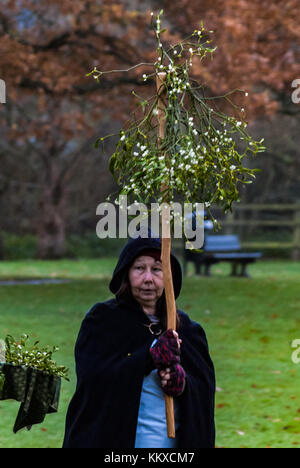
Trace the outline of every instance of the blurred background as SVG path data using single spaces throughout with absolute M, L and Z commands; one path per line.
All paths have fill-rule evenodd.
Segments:
M 207 86 L 208 93 L 218 96 L 237 88 L 249 93 L 240 104 L 245 107 L 249 133 L 258 138 L 264 138 L 267 151 L 250 164 L 261 169 L 254 184 L 241 188 L 241 204 L 226 218 L 215 212 L 226 232 L 238 233 L 244 246 L 264 249 L 265 255 L 298 259 L 300 246 L 300 199 L 299 186 L 300 170 L 299 93 L 294 81 L 300 78 L 300 28 L 298 20 L 299 6 L 297 1 L 233 0 L 210 2 L 204 0 L 140 1 L 85 0 L 59 1 L 2 0 L 0 16 L 0 78 L 6 83 L 6 104 L 0 104 L 0 163 L 0 213 L 1 219 L 0 259 L 103 256 L 115 242 L 101 241 L 95 237 L 96 206 L 117 189 L 106 164 L 114 146 L 113 139 L 106 144 L 106 154 L 93 146 L 97 138 L 120 129 L 135 104 L 131 91 L 147 96 L 153 92 L 154 81 L 143 82 L 142 74 L 150 69 L 142 67 L 131 72 L 102 76 L 100 84 L 85 75 L 96 66 L 99 70 L 126 69 L 140 62 L 154 62 L 156 58 L 156 43 L 150 25 L 150 12 L 164 8 L 163 20 L 167 29 L 165 40 L 171 42 L 187 36 L 203 22 L 206 29 L 214 31 L 213 42 L 218 46 L 213 59 L 194 64 L 193 73 L 196 79 Z

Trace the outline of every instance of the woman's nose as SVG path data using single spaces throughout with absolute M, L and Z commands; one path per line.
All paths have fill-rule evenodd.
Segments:
M 153 277 L 151 271 L 145 271 L 144 276 L 144 281 L 153 281 Z

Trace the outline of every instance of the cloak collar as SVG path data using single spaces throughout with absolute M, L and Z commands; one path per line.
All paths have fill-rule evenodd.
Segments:
M 135 319 L 144 325 L 149 328 L 150 333 L 154 335 L 160 335 L 163 330 L 163 328 L 160 322 L 157 323 L 152 321 L 150 317 L 145 313 L 141 305 L 135 300 L 133 296 L 125 295 L 121 297 L 116 297 L 116 301 L 119 306 L 127 311 L 130 309 L 130 313 L 135 316 Z

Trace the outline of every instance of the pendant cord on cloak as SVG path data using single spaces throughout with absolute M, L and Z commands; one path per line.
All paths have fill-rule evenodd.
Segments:
M 145 327 L 147 327 L 152 335 L 159 336 L 162 332 L 163 331 L 161 327 L 160 328 L 160 324 L 155 322 L 151 322 L 150 324 L 144 324 Z
M 159 336 L 162 332 L 163 330 L 160 323 L 158 318 L 156 316 L 152 315 L 149 315 L 147 316 L 151 323 L 149 324 L 144 324 L 149 330 L 152 335 Z

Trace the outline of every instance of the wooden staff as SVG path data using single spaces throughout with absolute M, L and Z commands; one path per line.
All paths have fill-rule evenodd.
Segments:
M 176 330 L 176 308 L 171 267 L 171 244 L 170 221 L 170 206 L 165 196 L 162 205 L 162 248 L 161 257 L 165 292 L 167 308 L 167 328 L 169 329 Z M 159 142 L 164 138 L 165 130 L 165 110 L 166 106 L 165 102 L 166 94 L 165 81 L 166 77 L 166 73 L 160 73 L 157 75 L 156 82 L 157 90 L 159 94 L 158 107 L 159 135 Z M 167 433 L 169 438 L 175 438 L 174 401 L 172 397 L 165 394 L 166 419 L 167 421 Z M 164 182 L 161 187 L 161 191 L 165 190 L 167 186 Z

